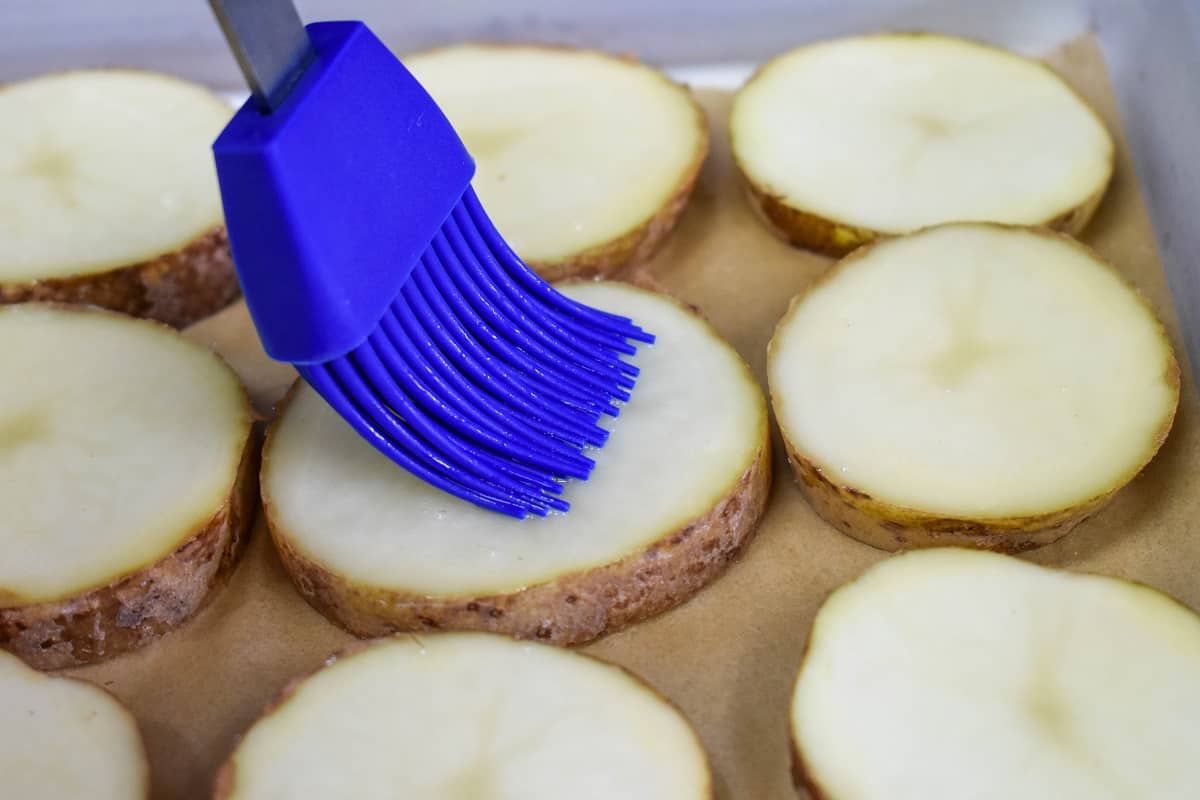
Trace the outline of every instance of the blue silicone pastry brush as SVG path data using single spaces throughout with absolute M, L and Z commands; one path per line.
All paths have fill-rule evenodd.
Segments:
M 560 495 L 565 479 L 587 479 L 594 464 L 583 450 L 603 446 L 608 433 L 598 422 L 630 397 L 638 369 L 621 357 L 654 338 L 627 319 L 584 306 L 562 295 L 531 271 L 501 238 L 471 188 L 475 164 L 443 113 L 412 75 L 360 21 L 302 24 L 290 0 L 209 0 L 253 92 L 213 145 L 229 240 L 246 302 L 268 355 L 297 366 L 299 373 L 358 433 L 393 461 L 432 485 L 489 509 L 519 517 L 569 508 Z

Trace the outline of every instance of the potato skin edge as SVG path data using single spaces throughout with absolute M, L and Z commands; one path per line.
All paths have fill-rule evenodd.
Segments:
M 911 235 L 946 227 L 979 227 L 1022 231 L 1067 243 L 1087 254 L 1101 268 L 1109 269 L 1134 293 L 1155 325 L 1168 357 L 1163 379 L 1173 395 L 1173 403 L 1142 462 L 1110 490 L 1070 507 L 1036 515 L 978 519 L 929 513 L 881 501 L 860 490 L 831 481 L 818 464 L 789 439 L 781 422 L 779 428 L 787 459 L 802 495 L 818 516 L 847 536 L 879 549 L 890 551 L 941 546 L 958 546 L 1014 554 L 1036 549 L 1062 538 L 1084 520 L 1101 510 L 1153 460 L 1167 439 L 1177 414 L 1181 390 L 1181 370 L 1165 327 L 1144 294 L 1093 249 L 1062 232 L 1041 228 L 990 223 L 949 223 L 920 230 Z M 807 294 L 871 251 L 873 245 L 887 242 L 887 238 L 860 248 L 833 265 L 793 298 L 777 325 L 768 346 L 768 375 L 778 335 Z M 769 387 L 770 400 L 777 422 L 781 419 L 778 399 L 773 388 Z
M 576 278 L 599 279 L 610 277 L 623 270 L 643 264 L 656 254 L 675 227 L 687 205 L 710 149 L 710 138 L 707 116 L 688 86 L 674 82 L 656 69 L 644 64 L 636 57 L 616 54 L 593 48 L 537 43 L 480 40 L 468 41 L 432 48 L 409 54 L 410 58 L 453 50 L 459 47 L 479 47 L 510 52 L 523 50 L 596 55 L 618 62 L 644 66 L 665 85 L 684 93 L 695 117 L 695 125 L 700 137 L 691 163 L 683 173 L 666 202 L 646 220 L 618 237 L 564 257 L 527 261 L 528 265 L 547 281 L 554 282 Z
M 821 469 L 793 446 L 784 435 L 785 450 L 797 484 L 806 501 L 822 519 L 844 534 L 873 547 L 888 551 L 941 546 L 962 546 L 1012 554 L 1024 552 L 1049 544 L 1067 534 L 1078 524 L 1104 506 L 1116 494 L 1116 489 L 1081 505 L 1049 514 L 1026 517 L 980 521 L 930 514 L 881 502 L 851 487 L 838 485 L 829 480 Z
M 235 479 L 224 502 L 207 521 L 163 558 L 102 586 L 71 598 L 0 609 L 0 646 L 39 670 L 54 670 L 96 663 L 145 646 L 184 623 L 202 608 L 233 570 L 255 518 L 258 498 L 256 477 L 259 465 L 261 436 L 252 427 L 247 433 Z
M 736 168 L 752 209 L 773 235 L 791 245 L 839 259 L 859 247 L 874 241 L 915 232 L 919 230 L 889 233 L 834 220 L 789 204 L 764 183 L 754 181 L 741 163 L 731 125 L 731 147 Z M 883 39 L 949 39 L 1024 60 L 1039 67 L 1062 84 L 1096 120 L 1107 134 L 1110 145 L 1106 175 L 1091 196 L 1047 219 L 1026 223 L 1024 227 L 1042 227 L 1072 236 L 1080 234 L 1096 212 L 1111 183 L 1115 169 L 1116 149 L 1111 131 L 1094 107 L 1049 64 L 969 37 L 952 36 L 926 31 L 882 31 L 840 38 L 848 39 L 878 38 Z M 737 92 L 742 91 L 778 61 L 806 47 L 829 43 L 837 38 L 792 48 L 764 62 Z M 945 220 L 942 224 L 986 220 Z
M 508 594 L 453 597 L 429 597 L 386 588 L 358 585 L 324 568 L 298 551 L 272 520 L 269 500 L 264 496 L 264 510 L 271 535 L 287 573 L 307 602 L 336 624 L 365 639 L 403 632 L 441 630 L 494 632 L 561 645 L 580 645 L 680 605 L 722 574 L 750 542 L 765 509 L 771 482 L 770 446 L 765 434 L 756 457 L 731 490 L 707 512 L 641 550 L 610 564 L 570 574 Z
M 749 202 L 756 215 L 773 235 L 790 245 L 835 258 L 843 257 L 860 247 L 878 240 L 893 238 L 905 234 L 891 234 L 832 220 L 790 205 L 781 197 L 754 185 L 745 173 L 740 173 L 742 182 Z M 1080 234 L 1093 216 L 1105 194 L 1112 174 L 1110 169 L 1109 178 L 1095 193 L 1079 205 L 1043 222 L 1033 224 L 1027 227 L 1040 227 L 1072 236 Z M 958 224 L 956 220 L 944 224 Z
M 234 268 L 224 225 L 216 225 L 179 249 L 142 262 L 100 272 L 26 282 L 0 283 L 0 305 L 28 302 L 41 302 L 96 306 L 136 317 L 157 320 L 176 328 L 182 328 L 209 316 L 230 304 L 240 296 L 240 287 Z
M 829 800 L 829 795 L 817 784 L 801 754 L 800 747 L 794 735 L 790 730 L 792 726 L 789 718 L 789 738 L 790 769 L 793 785 L 801 796 L 805 796 L 810 800 Z
M 530 261 L 528 265 L 546 280 L 552 282 L 578 278 L 597 279 L 609 277 L 627 268 L 633 268 L 651 259 L 664 244 L 669 234 L 673 231 L 686 207 L 697 182 L 708 151 L 708 134 L 702 111 L 696 106 L 703 137 L 695 159 L 668 202 L 649 219 L 633 230 L 615 239 L 558 261 Z M 695 106 L 695 100 L 689 97 L 691 103 Z

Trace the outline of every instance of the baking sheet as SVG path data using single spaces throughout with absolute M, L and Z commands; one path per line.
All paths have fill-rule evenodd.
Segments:
M 811 618 L 828 592 L 887 555 L 838 534 L 811 513 L 794 487 L 776 435 L 776 477 L 769 508 L 756 539 L 725 576 L 684 606 L 583 649 L 633 669 L 679 705 L 697 726 L 712 758 L 719 798 L 779 800 L 795 797 L 789 779 L 786 716 L 790 687 Z M 194 620 L 150 647 L 97 666 L 68 671 L 103 685 L 125 701 L 137 716 L 151 756 L 155 798 L 190 800 L 209 797 L 216 768 L 267 701 L 293 676 L 315 668 L 334 650 L 353 640 L 302 602 L 282 571 L 260 519 L 232 580 Z M 830 264 L 826 259 L 789 248 L 769 235 L 752 215 L 741 195 L 726 144 L 727 93 L 701 92 L 712 129 L 713 151 L 678 230 L 646 269 L 670 291 L 699 307 L 749 362 L 764 386 L 765 344 L 790 298 Z M 1200 538 L 1193 533 L 1200 515 L 1200 435 L 1193 382 L 1185 376 L 1181 407 L 1172 434 L 1157 459 L 1108 508 L 1061 541 L 1027 556 L 1032 561 L 1140 579 L 1200 609 Z M 1115 182 L 1084 238 L 1130 277 L 1164 316 L 1178 352 L 1182 350 L 1154 240 L 1124 144 L 1120 144 Z M 291 368 L 272 363 L 261 352 L 241 303 L 189 330 L 188 335 L 219 350 L 243 377 L 257 406 L 266 413 L 294 377 Z M 1118 131 L 1116 112 L 1098 48 L 1090 38 L 1067 45 L 1049 59 Z

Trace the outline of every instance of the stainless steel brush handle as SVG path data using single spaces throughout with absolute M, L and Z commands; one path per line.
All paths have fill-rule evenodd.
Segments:
M 273 111 L 282 104 L 314 55 L 309 37 L 291 0 L 208 0 L 249 87 L 264 111 Z

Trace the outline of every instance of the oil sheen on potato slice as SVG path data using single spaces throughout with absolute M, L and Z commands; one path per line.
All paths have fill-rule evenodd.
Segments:
M 0 425 L 0 637 L 0 644 L 43 669 L 91 662 L 150 641 L 194 612 L 226 566 L 253 513 L 254 485 L 250 405 L 234 372 L 215 355 L 162 325 L 102 311 L 25 304 L 0 308 Z
M 57 73 L 0 86 L 0 287 L 0 303 L 46 301 L 88 304 L 184 326 L 228 304 L 239 292 L 226 237 L 210 145 L 231 115 L 230 106 L 206 88 L 166 75 L 131 70 L 101 69 Z
M 427 800 L 557 800 L 570 797 L 579 800 L 707 800 L 713 796 L 708 762 L 697 735 L 680 713 L 645 684 L 622 669 L 564 649 L 485 634 L 430 634 L 381 640 L 345 655 L 288 689 L 247 732 L 218 778 L 216 800 L 298 800 L 352 797 L 364 800 L 405 797 Z
M 448 115 L 474 157 L 477 169 L 473 183 L 490 215 L 514 250 L 549 279 L 611 274 L 621 267 L 648 258 L 672 227 L 687 200 L 707 150 L 707 123 L 688 90 L 646 65 L 594 51 L 519 45 L 462 45 L 411 56 L 404 61 Z
M 635 362 L 642 371 L 632 400 L 623 407 L 589 481 L 569 481 L 563 495 L 573 506 L 568 513 L 524 520 L 510 519 L 457 500 L 407 474 L 362 441 L 306 387 L 298 387 L 270 432 L 264 456 L 263 488 L 269 526 L 286 567 L 306 599 L 359 636 L 442 627 L 497 630 L 564 643 L 582 642 L 675 605 L 715 579 L 751 537 L 765 504 L 770 472 L 765 401 L 748 367 L 708 324 L 673 299 L 621 283 L 568 284 L 563 291 L 580 301 L 632 317 L 657 336 L 657 343 L 640 349 Z
M 1093 252 L 1060 234 L 982 224 L 954 224 L 871 245 L 846 258 L 791 304 L 769 346 L 768 375 L 777 418 L 801 489 L 821 515 L 849 535 L 887 549 L 953 543 L 1019 551 L 1054 540 L 1106 502 L 1153 457 L 1169 431 L 1179 397 L 1179 369 L 1164 330 L 1143 298 Z
M 21 663 L 16 657 L 0 651 L 0 777 L 3 797 L 31 800 L 143 800 L 149 796 L 149 769 L 143 744 L 133 717 L 117 700 L 104 691 L 83 681 L 47 676 Z
M 977 43 L 938 35 L 880 34 L 804 45 L 767 63 L 736 95 L 730 122 L 734 155 L 751 193 L 752 202 L 775 230 L 794 243 L 839 256 L 880 234 L 897 234 L 952 221 L 981 221 L 1048 226 L 1074 234 L 1083 228 L 1097 205 L 1113 172 L 1113 142 L 1101 121 L 1061 78 L 1041 63 Z
M 794 691 L 791 721 L 797 779 L 819 800 L 1013 800 L 1126 800 L 1130 798 L 1185 800 L 1195 797 L 1200 773 L 1194 732 L 1200 715 L 1200 616 L 1153 589 L 1123 580 L 1047 569 L 1011 557 L 958 549 L 936 549 L 892 557 L 834 593 L 817 614 Z

